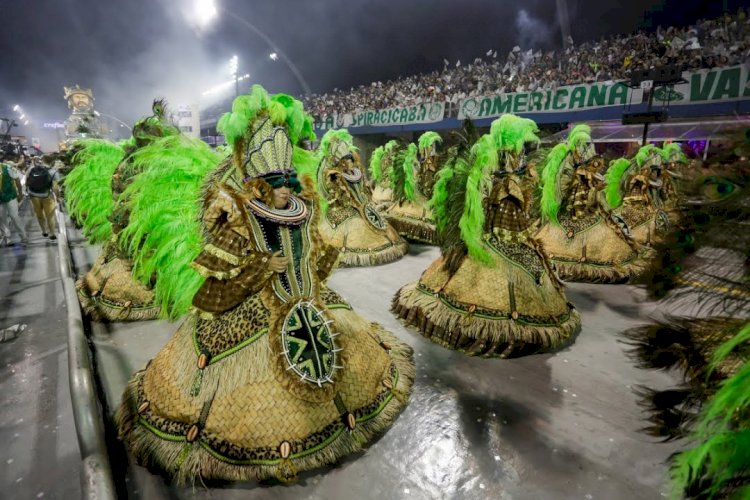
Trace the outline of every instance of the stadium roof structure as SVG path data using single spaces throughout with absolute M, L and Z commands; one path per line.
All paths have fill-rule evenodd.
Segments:
M 746 115 L 741 116 L 682 120 L 674 120 L 663 123 L 651 124 L 648 131 L 648 140 L 653 142 L 670 141 L 677 142 L 699 140 L 717 140 L 723 138 L 730 132 L 739 128 L 750 127 L 750 116 Z M 619 121 L 596 121 L 587 123 L 591 128 L 593 142 L 598 143 L 631 142 L 641 142 L 643 135 L 644 125 L 624 125 Z M 556 143 L 565 141 L 570 130 L 569 128 L 541 139 L 543 143 Z

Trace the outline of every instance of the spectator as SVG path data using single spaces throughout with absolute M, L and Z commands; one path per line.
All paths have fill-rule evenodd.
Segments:
M 21 182 L 21 177 L 15 166 L 9 163 L 0 163 L 0 246 L 11 246 L 11 233 L 8 224 L 8 219 L 20 236 L 21 242 L 25 247 L 28 241 L 26 233 L 20 221 L 18 210 L 19 204 L 23 196 L 23 190 Z
M 50 169 L 48 164 L 37 156 L 32 159 L 32 166 L 28 171 L 25 177 L 25 186 L 38 222 L 44 237 L 48 237 L 52 240 L 56 240 L 57 225 L 55 218 L 56 201 L 53 194 L 59 197 L 59 191 L 58 180 L 55 172 Z
M 713 20 L 700 20 L 694 26 L 660 28 L 651 33 L 641 31 L 628 35 L 618 35 L 572 46 L 560 51 L 543 53 L 532 49 L 524 51 L 516 45 L 503 62 L 497 59 L 497 51 L 488 51 L 483 58 L 477 58 L 469 64 L 453 66 L 446 60 L 442 71 L 404 77 L 385 82 L 375 82 L 345 91 L 336 88 L 330 93 L 308 95 L 302 98 L 308 111 L 316 116 L 351 113 L 365 110 L 407 106 L 436 101 L 456 105 L 463 98 L 494 93 L 536 90 L 552 90 L 561 85 L 597 82 L 609 82 L 626 79 L 628 70 L 647 69 L 661 65 L 676 65 L 683 71 L 737 65 L 750 59 L 750 21 L 745 10 L 741 7 L 734 16 L 726 16 Z

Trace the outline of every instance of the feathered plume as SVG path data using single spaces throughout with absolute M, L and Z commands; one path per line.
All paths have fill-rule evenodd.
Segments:
M 411 142 L 407 149 L 401 167 L 404 173 L 404 181 L 403 190 L 405 199 L 410 201 L 414 200 L 416 186 L 415 169 L 418 165 L 417 154 L 417 146 Z
M 649 144 L 641 147 L 635 157 L 636 164 L 640 167 L 644 165 L 652 154 L 660 154 L 660 150 L 652 144 Z
M 382 178 L 382 174 L 381 165 L 385 150 L 383 146 L 378 146 L 373 152 L 370 159 L 370 172 L 372 179 L 375 183 L 379 183 Z
M 567 141 L 568 145 L 570 149 L 574 149 L 582 142 L 587 142 L 591 141 L 591 128 L 586 124 L 577 124 L 571 131 L 568 136 Z
M 201 251 L 203 241 L 198 218 L 201 201 L 201 187 L 205 178 L 218 164 L 221 158 L 203 142 L 180 135 L 163 138 L 136 151 L 132 157 L 134 164 L 142 169 L 122 195 L 131 208 L 129 224 L 120 234 L 120 242 L 132 257 L 134 277 L 147 285 L 156 277 L 154 291 L 164 317 L 175 319 L 189 310 L 193 297 L 205 280 L 189 266 Z
M 489 194 L 492 187 L 492 173 L 498 169 L 498 157 L 496 143 L 492 135 L 488 134 L 481 137 L 473 147 L 471 153 L 473 160 L 467 178 L 464 210 L 459 223 L 462 238 L 466 245 L 469 253 L 472 257 L 483 263 L 490 263 L 490 258 L 482 242 L 482 236 L 485 224 L 485 217 L 483 203 L 484 198 Z
M 605 179 L 606 185 L 605 190 L 606 200 L 611 208 L 618 208 L 622 203 L 622 195 L 620 191 L 620 185 L 623 177 L 632 164 L 628 159 L 623 158 L 612 161 L 605 175 Z
M 442 142 L 442 139 L 439 134 L 433 131 L 427 131 L 420 136 L 418 140 L 418 144 L 419 150 L 423 152 L 427 150 L 433 146 L 437 142 Z
M 118 165 L 123 159 L 125 153 L 122 146 L 102 139 L 86 139 L 77 144 L 82 147 L 75 155 L 73 161 L 78 165 L 63 179 L 66 192 L 66 203 L 69 213 L 82 224 L 84 233 L 91 243 L 103 243 L 109 240 L 112 234 L 110 219 L 114 206 L 113 196 L 111 183 L 113 175 Z
M 565 143 L 560 143 L 553 148 L 548 157 L 542 173 L 542 187 L 541 210 L 543 218 L 559 226 L 559 222 L 557 217 L 560 206 L 561 195 L 557 181 L 558 173 L 571 148 Z

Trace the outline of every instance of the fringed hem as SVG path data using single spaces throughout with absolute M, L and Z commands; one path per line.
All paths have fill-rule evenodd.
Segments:
M 473 356 L 508 358 L 556 350 L 572 342 L 581 325 L 580 314 L 569 304 L 569 314 L 557 325 L 538 325 L 528 324 L 508 318 L 493 319 L 474 317 L 451 309 L 436 297 L 419 292 L 414 282 L 401 288 L 393 298 L 391 311 L 408 325 L 417 328 L 422 335 L 441 346 Z
M 153 305 L 132 305 L 127 307 L 123 305 L 111 303 L 101 296 L 97 297 L 93 297 L 89 295 L 82 280 L 79 279 L 76 283 L 77 293 L 82 311 L 92 320 L 98 322 L 114 322 L 145 321 L 157 319 L 160 314 L 160 307 Z
M 297 473 L 334 464 L 347 455 L 364 450 L 369 443 L 391 425 L 408 402 L 416 372 L 412 349 L 387 331 L 380 329 L 379 336 L 390 345 L 390 355 L 399 373 L 398 381 L 392 391 L 390 399 L 381 410 L 372 416 L 358 420 L 353 430 L 344 429 L 325 446 L 300 457 L 291 456 L 287 459 L 263 461 L 257 464 L 238 464 L 219 458 L 199 439 L 189 444 L 184 437 L 161 437 L 140 424 L 137 410 L 138 376 L 134 377 L 127 386 L 122 402 L 114 417 L 120 437 L 141 465 L 156 468 L 170 474 L 176 484 L 195 483 L 195 479 L 210 480 L 245 481 L 276 479 L 285 482 L 295 481 Z
M 559 277 L 562 281 L 615 284 L 624 283 L 639 277 L 646 269 L 646 263 L 639 258 L 627 264 L 606 266 L 602 265 L 593 264 L 586 262 L 571 262 L 552 259 L 553 266 Z
M 400 241 L 382 250 L 374 251 L 351 252 L 345 251 L 339 253 L 339 259 L 338 263 L 339 267 L 357 267 L 376 266 L 393 262 L 403 257 L 408 251 L 408 243 L 399 238 Z
M 433 245 L 437 244 L 437 236 L 435 224 L 420 220 L 399 217 L 391 215 L 386 215 L 387 220 L 401 236 L 409 240 Z

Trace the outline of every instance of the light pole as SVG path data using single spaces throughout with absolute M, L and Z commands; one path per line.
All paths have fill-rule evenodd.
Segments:
M 230 60 L 229 64 L 230 66 L 230 73 L 235 83 L 235 97 L 239 97 L 239 89 L 238 66 L 238 56 L 234 55 Z
M 300 84 L 306 94 L 310 94 L 311 90 L 298 68 L 294 64 L 279 47 L 275 44 L 271 38 L 247 20 L 223 7 L 215 5 L 214 0 L 196 0 L 194 6 L 194 12 L 199 22 L 205 26 L 208 25 L 216 16 L 219 9 L 242 24 L 249 28 L 269 45 L 273 53 L 279 58 L 283 60 Z

